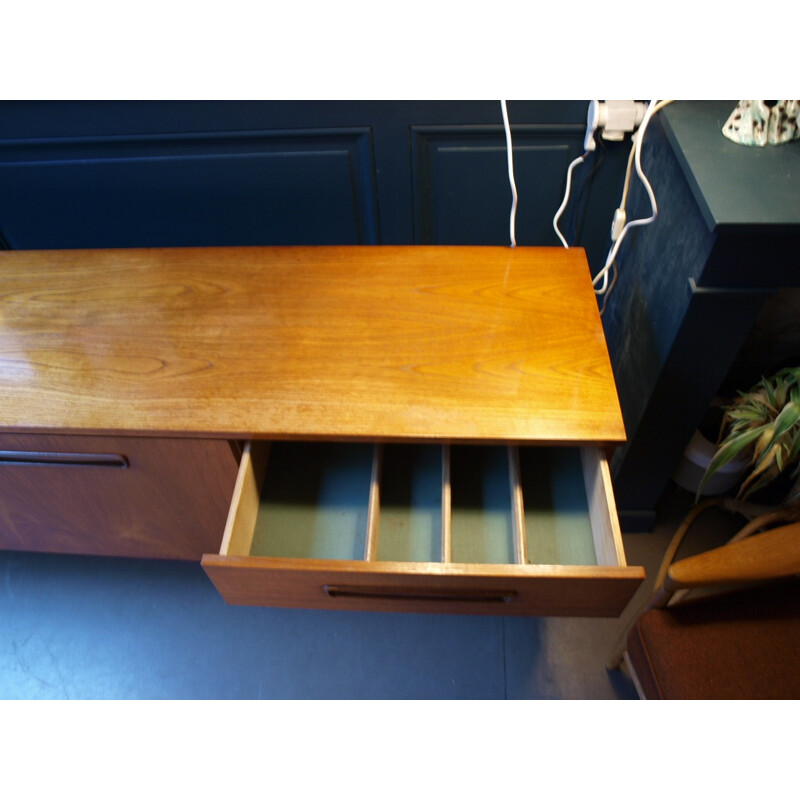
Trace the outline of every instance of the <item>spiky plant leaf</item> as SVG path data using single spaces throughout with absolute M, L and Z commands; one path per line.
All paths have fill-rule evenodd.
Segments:
M 787 466 L 795 462 L 800 456 L 800 435 L 796 435 L 791 438 L 791 444 L 788 451 L 786 462 L 787 462 Z M 800 469 L 799 465 L 798 469 Z
M 754 472 L 744 481 L 737 494 L 738 499 L 745 499 L 755 492 L 772 482 L 780 473 L 780 471 L 775 463 L 772 463 L 770 468 L 758 474 Z
M 751 480 L 757 477 L 769 469 L 775 466 L 776 459 L 776 455 L 779 450 L 778 446 L 773 446 L 767 448 L 756 462 L 754 467 L 748 480 Z
M 764 431 L 758 439 L 754 447 L 753 462 L 757 467 L 772 449 L 778 447 L 782 444 L 786 445 L 788 434 L 800 419 L 800 406 L 788 403 L 775 420 L 770 424 L 766 426 Z
M 760 464 L 762 458 L 766 456 L 767 451 L 773 448 L 782 448 L 788 453 L 790 449 L 789 440 L 789 434 L 791 430 L 800 420 L 800 405 L 789 402 L 783 409 L 775 420 L 770 430 L 766 432 L 760 438 L 756 446 L 756 467 Z M 765 439 L 765 448 L 759 447 Z
M 766 403 L 772 408 L 770 409 L 776 410 L 777 406 L 777 401 L 774 390 L 772 386 L 769 382 L 762 378 L 761 386 L 766 394 Z
M 714 473 L 739 455 L 750 451 L 752 471 L 740 488 L 740 496 L 746 496 L 764 486 L 792 465 L 798 464 L 796 472 L 800 472 L 800 366 L 780 370 L 769 378 L 763 377 L 747 392 L 739 392 L 737 398 L 724 409 L 723 423 L 717 445 L 717 452 L 706 470 L 697 493 L 698 498 L 710 478 Z
M 708 466 L 702 478 L 696 494 L 698 500 L 707 483 L 716 471 L 734 459 L 755 442 L 769 427 L 764 425 L 729 438 L 720 446 Z
M 750 406 L 741 405 L 743 406 L 734 409 L 727 414 L 723 421 L 735 426 L 739 426 L 748 425 L 754 422 L 764 422 L 768 419 L 762 408 L 754 408 Z
M 753 460 L 754 463 L 758 463 L 760 460 L 769 449 L 774 437 L 774 429 L 770 426 L 765 425 L 763 433 L 759 436 L 754 445 Z

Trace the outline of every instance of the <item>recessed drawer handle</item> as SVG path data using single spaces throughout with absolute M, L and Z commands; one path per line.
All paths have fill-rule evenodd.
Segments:
M 507 591 L 456 589 L 429 589 L 419 588 L 324 585 L 323 589 L 329 597 L 336 598 L 340 597 L 361 598 L 377 598 L 401 600 L 420 600 L 493 603 L 503 604 L 513 601 L 518 593 L 511 591 Z
M 126 456 L 117 454 L 33 452 L 27 451 L 0 451 L 0 465 L 61 466 L 86 467 L 109 467 L 125 469 L 129 467 L 129 462 Z

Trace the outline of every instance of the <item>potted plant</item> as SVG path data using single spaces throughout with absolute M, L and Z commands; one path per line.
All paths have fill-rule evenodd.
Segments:
M 694 495 L 699 493 L 701 481 L 716 453 L 722 426 L 724 411 L 728 401 L 715 397 L 712 401 L 699 423 L 673 472 L 672 477 L 676 484 Z M 729 461 L 718 468 L 705 480 L 702 491 L 702 495 L 713 496 L 724 495 L 738 485 L 749 464 L 749 459 L 746 454 L 740 453 Z
M 750 473 L 741 484 L 736 498 L 743 500 L 772 482 L 792 466 L 800 464 L 800 367 L 784 368 L 769 378 L 763 378 L 746 393 L 740 392 L 738 397 L 725 410 L 716 451 L 704 474 L 697 492 L 698 500 L 706 484 L 719 469 L 741 455 L 749 456 Z M 796 479 L 800 466 L 796 466 L 791 477 Z M 793 490 L 785 502 L 793 500 Z
M 716 450 L 703 475 L 696 493 L 695 504 L 678 527 L 666 550 L 655 581 L 655 587 L 662 586 L 669 567 L 687 533 L 700 515 L 714 507 L 749 520 L 729 541 L 734 542 L 775 525 L 800 520 L 800 495 L 797 478 L 800 468 L 800 367 L 782 369 L 769 378 L 763 378 L 746 393 L 742 393 L 729 405 L 725 406 Z M 743 455 L 749 460 L 750 473 L 741 484 L 736 498 L 714 497 L 698 502 L 706 485 L 723 467 Z M 796 481 L 777 503 L 766 504 L 750 502 L 747 498 L 782 476 L 794 465 L 798 465 L 791 474 Z

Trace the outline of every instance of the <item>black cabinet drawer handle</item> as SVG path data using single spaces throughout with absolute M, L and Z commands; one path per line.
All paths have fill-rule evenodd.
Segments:
M 125 469 L 130 466 L 126 456 L 118 454 L 88 453 L 66 453 L 15 451 L 0 451 L 0 465 L 61 466 L 86 467 L 108 467 Z
M 421 600 L 463 602 L 492 603 L 504 604 L 513 601 L 516 597 L 516 592 L 508 591 L 458 589 L 431 589 L 407 587 L 355 586 L 329 585 L 324 585 L 323 589 L 330 598 L 375 598 L 401 600 Z

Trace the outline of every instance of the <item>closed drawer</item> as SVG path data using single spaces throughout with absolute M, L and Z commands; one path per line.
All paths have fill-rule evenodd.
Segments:
M 210 548 L 217 548 L 228 513 L 239 466 L 228 441 L 79 435 L 0 434 L 0 548 L 45 552 L 199 560 Z
M 234 604 L 316 608 L 524 615 L 619 616 L 644 578 L 643 568 L 626 566 L 605 457 L 600 448 L 549 448 L 489 446 L 379 445 L 335 443 L 252 442 L 245 447 L 220 552 L 203 556 L 202 566 L 227 602 Z

